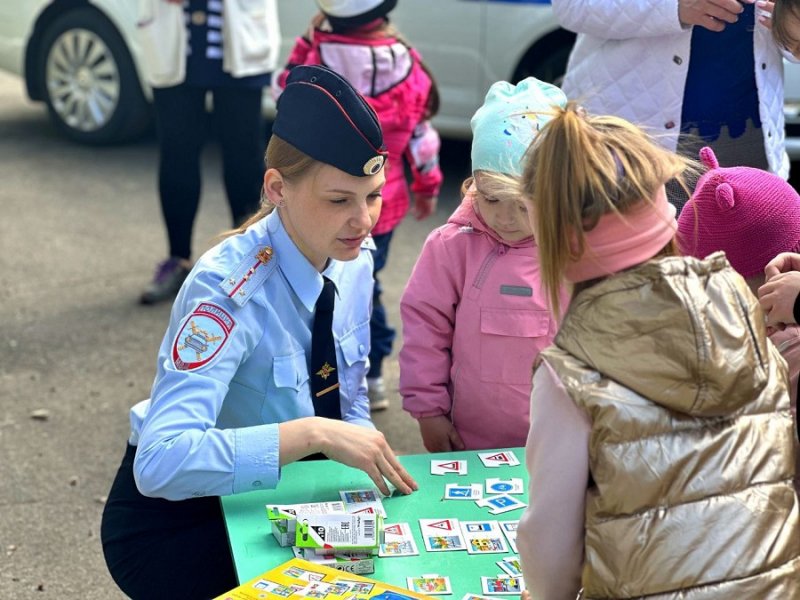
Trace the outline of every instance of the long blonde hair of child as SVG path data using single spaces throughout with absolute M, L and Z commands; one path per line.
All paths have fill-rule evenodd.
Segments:
M 585 249 L 585 232 L 594 228 L 602 215 L 611 212 L 624 213 L 643 200 L 650 201 L 662 185 L 674 178 L 685 187 L 683 175 L 692 169 L 693 162 L 663 148 L 642 130 L 625 120 L 614 116 L 589 116 L 572 101 L 564 109 L 558 109 L 536 138 L 528 152 L 522 180 L 523 192 L 534 222 L 534 234 L 539 247 L 542 281 L 555 314 L 559 314 L 559 295 L 568 263 L 583 256 Z

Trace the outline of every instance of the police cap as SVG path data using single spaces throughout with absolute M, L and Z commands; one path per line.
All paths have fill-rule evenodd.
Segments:
M 285 89 L 277 101 L 277 113 L 272 129 L 272 133 L 314 159 L 333 166 L 354 176 L 365 176 L 377 174 L 384 165 L 387 154 L 379 121 L 374 111 L 362 96 L 342 77 L 327 67 L 304 65 L 292 68 L 286 81 Z

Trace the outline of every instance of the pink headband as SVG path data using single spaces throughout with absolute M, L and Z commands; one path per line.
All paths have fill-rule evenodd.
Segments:
M 677 231 L 676 208 L 667 201 L 664 185 L 660 187 L 652 202 L 643 201 L 627 212 L 621 215 L 615 212 L 604 214 L 593 229 L 584 233 L 585 252 L 577 261 L 568 263 L 564 277 L 572 283 L 576 283 L 610 275 L 649 260 L 665 247 Z

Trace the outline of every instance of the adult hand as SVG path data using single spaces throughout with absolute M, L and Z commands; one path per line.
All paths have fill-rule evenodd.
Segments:
M 774 10 L 774 1 L 770 0 L 758 0 L 756 3 L 758 20 L 762 25 L 771 30 L 772 28 L 772 17 Z
M 411 212 L 417 220 L 422 220 L 434 213 L 438 202 L 438 196 L 422 196 L 414 193 L 414 205 Z
M 378 489 L 385 495 L 389 495 L 390 491 L 385 480 L 390 481 L 401 493 L 408 494 L 417 489 L 418 485 L 400 463 L 382 433 L 376 430 L 343 421 L 316 417 L 310 417 L 284 422 L 279 425 L 280 464 L 284 465 L 320 451 L 330 459 L 364 471 L 373 481 Z
M 465 446 L 449 417 L 442 415 L 420 418 L 418 421 L 424 445 L 429 452 L 447 452 L 457 450 L 464 450 Z
M 800 271 L 789 271 L 784 273 L 780 273 L 768 278 L 767 282 L 758 289 L 759 302 L 767 317 L 767 325 L 780 328 L 781 324 L 792 324 L 796 322 L 794 316 L 794 306 L 800 291 Z
M 678 13 L 680 22 L 684 25 L 698 25 L 715 32 L 723 31 L 727 23 L 734 23 L 738 21 L 738 16 L 743 10 L 742 3 L 752 3 L 756 0 L 709 0 L 678 0 Z
M 765 268 L 765 276 L 767 281 L 780 273 L 783 273 L 791 271 L 800 271 L 800 254 L 788 252 L 784 252 L 779 254 L 768 263 Z

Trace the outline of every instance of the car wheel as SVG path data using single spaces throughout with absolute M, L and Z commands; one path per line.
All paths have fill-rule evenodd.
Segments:
M 538 79 L 560 86 L 562 85 L 575 36 L 570 36 L 567 43 L 549 49 L 543 57 L 540 52 L 529 52 L 517 68 L 514 77 L 515 81 L 519 81 L 527 77 L 532 76 Z
M 103 15 L 91 8 L 80 8 L 64 14 L 51 23 L 42 35 L 38 66 L 40 81 L 50 115 L 59 130 L 72 140 L 89 144 L 107 144 L 128 140 L 142 133 L 149 124 L 150 110 L 141 88 L 130 53 L 117 30 Z

